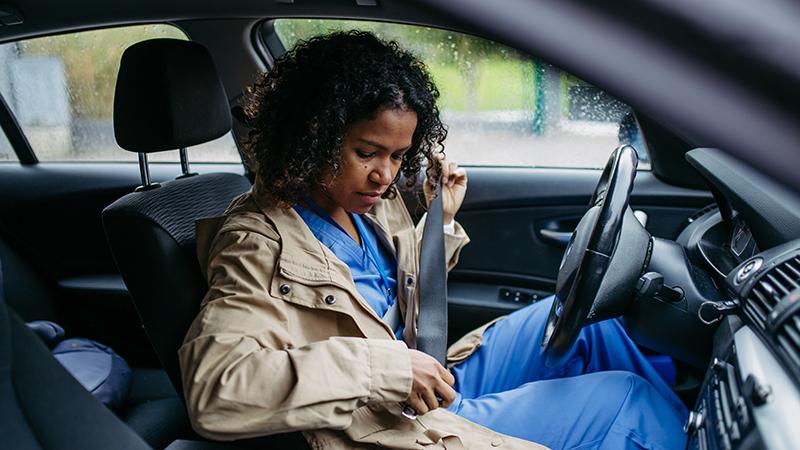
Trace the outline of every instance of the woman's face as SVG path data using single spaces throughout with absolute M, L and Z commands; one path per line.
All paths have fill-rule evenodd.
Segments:
M 379 201 L 381 196 L 390 186 L 400 170 L 403 156 L 412 144 L 412 139 L 417 123 L 417 114 L 412 111 L 395 108 L 390 108 L 377 113 L 374 118 L 356 122 L 349 129 L 344 136 L 341 152 L 342 166 L 340 175 L 328 183 L 327 188 L 321 189 L 314 197 L 320 206 L 332 214 L 339 208 L 351 213 L 362 214 L 367 212 Z

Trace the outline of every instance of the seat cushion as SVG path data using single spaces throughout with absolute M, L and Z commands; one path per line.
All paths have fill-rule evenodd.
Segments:
M 165 371 L 161 369 L 147 368 L 133 368 L 132 373 L 132 381 L 130 393 L 127 402 L 119 414 L 120 418 L 143 439 L 151 446 L 157 449 L 165 448 L 174 440 L 180 438 L 189 438 L 194 436 L 189 421 L 184 404 L 175 391 Z

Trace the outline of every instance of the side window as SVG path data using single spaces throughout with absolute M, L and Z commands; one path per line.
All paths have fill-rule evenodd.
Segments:
M 168 38 L 187 39 L 184 33 L 174 26 L 159 24 L 88 31 L 26 40 L 0 45 L 0 92 L 13 111 L 39 161 L 136 161 L 137 155 L 118 148 L 113 133 L 113 95 L 122 52 L 133 43 L 152 38 Z M 196 162 L 241 162 L 233 138 L 229 133 L 215 141 L 189 149 L 190 160 Z M 178 151 L 151 154 L 151 161 L 179 161 Z M 0 147 L 0 159 L 4 153 Z
M 14 162 L 19 161 L 6 135 L 0 129 L 0 163 L 7 162 Z
M 384 39 L 394 40 L 425 62 L 441 93 L 439 105 L 443 120 L 450 130 L 445 144 L 447 154 L 463 165 L 602 168 L 612 150 L 622 142 L 633 145 L 643 163 L 640 167 L 648 168 L 646 148 L 634 115 L 629 107 L 595 87 L 550 65 L 488 40 L 455 32 L 417 26 L 357 21 L 306 19 L 279 19 L 274 22 L 274 29 L 285 48 L 289 49 L 298 42 L 320 34 L 341 30 L 357 29 L 372 32 Z

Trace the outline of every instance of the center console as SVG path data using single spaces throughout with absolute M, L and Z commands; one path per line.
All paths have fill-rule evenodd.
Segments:
M 712 362 L 707 370 L 700 394 L 685 426 L 689 439 L 688 448 L 702 450 L 777 449 L 791 450 L 800 448 L 800 375 L 800 268 L 800 242 L 791 242 L 763 252 L 745 260 L 730 272 L 726 280 L 726 290 L 736 308 L 726 307 L 718 309 L 730 315 L 720 317 L 721 322 L 715 336 Z

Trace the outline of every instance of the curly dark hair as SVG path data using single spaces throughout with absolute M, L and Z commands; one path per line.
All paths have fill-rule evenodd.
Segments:
M 337 177 L 341 172 L 341 147 L 345 133 L 351 125 L 360 120 L 370 119 L 387 108 L 399 108 L 414 111 L 418 120 L 410 148 L 404 155 L 400 172 L 406 179 L 406 186 L 410 189 L 415 185 L 424 160 L 430 161 L 426 170 L 429 180 L 437 180 L 441 175 L 441 166 L 432 154 L 445 151 L 442 144 L 447 134 L 446 127 L 442 124 L 436 104 L 439 93 L 424 64 L 393 41 L 385 42 L 368 32 L 348 31 L 319 36 L 301 42 L 290 51 L 275 61 L 274 67 L 260 78 L 250 90 L 251 95 L 245 111 L 250 132 L 245 148 L 245 155 L 259 182 L 259 194 L 271 203 L 281 207 L 289 207 L 313 190 L 327 172 Z M 395 181 L 382 197 L 391 198 L 397 195 Z

